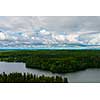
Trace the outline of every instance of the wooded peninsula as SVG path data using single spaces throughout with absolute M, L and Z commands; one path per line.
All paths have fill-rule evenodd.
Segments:
M 54 73 L 67 73 L 74 72 L 87 69 L 88 68 L 100 68 L 100 51 L 98 50 L 9 50 L 7 51 L 0 51 L 0 61 L 13 62 L 21 62 L 26 63 L 26 67 L 29 68 L 39 69 L 44 70 L 50 71 Z

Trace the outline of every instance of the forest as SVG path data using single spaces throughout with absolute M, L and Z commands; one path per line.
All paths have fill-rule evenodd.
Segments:
M 98 50 L 11 50 L 7 51 L 1 51 L 0 54 L 0 61 L 15 62 L 22 62 L 26 63 L 26 67 L 29 68 L 39 69 L 44 70 L 51 71 L 53 73 L 67 73 L 74 72 L 87 69 L 88 68 L 100 68 L 100 51 Z
M 59 76 L 55 76 L 54 78 L 54 76 L 50 77 L 42 75 L 43 76 L 38 76 L 34 74 L 34 75 L 30 73 L 16 73 L 18 72 L 14 73 L 12 73 L 6 74 L 4 71 L 1 75 L 0 73 L 0 83 L 68 83 L 68 82 L 67 78 L 63 78 Z

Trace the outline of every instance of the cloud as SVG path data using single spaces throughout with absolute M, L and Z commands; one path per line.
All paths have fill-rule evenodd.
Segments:
M 91 45 L 100 45 L 100 33 L 93 33 L 95 32 L 88 34 L 83 34 L 79 36 L 79 40 L 83 42 L 84 44 Z
M 68 32 L 83 31 L 81 30 L 86 31 L 91 30 L 100 31 L 100 27 L 99 29 L 100 23 L 100 17 L 98 16 L 99 17 L 93 16 L 90 17 L 86 16 L 73 16 L 75 17 L 69 16 L 8 16 L 7 18 L 7 16 L 3 18 L 0 18 L 0 28 L 10 31 L 15 31 L 13 32 L 17 31 L 18 33 L 18 31 L 31 33 L 32 32 L 42 28 L 45 29 L 49 30 L 50 31 L 62 32 L 66 32 L 66 33 Z
M 67 32 L 65 33 L 70 32 L 74 31 L 73 32 L 77 31 L 75 32 L 80 31 L 89 31 L 87 30 L 91 31 L 89 30 L 94 31 L 92 30 L 96 31 L 100 31 L 100 27 L 99 29 L 100 23 L 100 17 L 98 16 L 90 16 L 92 17 L 88 16 L 52 16 L 48 17 L 38 17 L 39 20 L 44 28 L 48 28 L 46 29 L 59 32 Z
M 5 40 L 6 38 L 5 34 L 2 32 L 0 32 L 0 40 Z
M 23 48 L 27 48 L 46 47 L 71 47 L 76 48 L 80 46 L 87 45 L 100 45 L 100 17 L 98 16 L 73 16 L 75 17 L 69 16 L 3 16 L 1 17 L 0 18 L 0 47 L 14 47 L 18 48 L 19 47 Z M 96 48 L 95 46 L 94 48 Z

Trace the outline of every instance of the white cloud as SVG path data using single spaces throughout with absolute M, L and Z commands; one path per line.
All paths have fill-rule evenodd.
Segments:
M 40 29 L 40 34 L 45 35 L 49 35 L 50 33 L 50 32 L 45 30 L 45 29 L 41 30 Z
M 93 34 L 89 33 L 91 34 L 84 34 L 80 35 L 79 39 L 81 40 L 79 41 L 83 41 L 84 44 L 91 45 L 100 45 L 100 33 L 91 33 Z
M 5 40 L 6 38 L 5 34 L 2 32 L 0 32 L 0 40 Z
M 70 34 L 67 35 L 67 40 L 70 42 L 78 42 L 77 38 L 78 38 L 80 34 L 76 33 L 72 34 L 74 33 Z
M 56 34 L 58 35 L 51 35 L 53 36 L 51 37 L 57 41 L 63 41 L 63 43 L 66 39 L 66 36 L 64 35 L 60 35 Z
M 65 17 L 67 16 L 25 16 L 19 17 L 15 16 L 9 17 L 10 16 L 6 16 L 1 18 L 0 19 L 0 31 L 1 29 L 0 36 L 0 46 L 3 45 L 1 46 L 22 47 L 33 47 L 37 46 L 38 47 L 43 45 L 48 46 L 52 45 L 57 46 L 57 45 L 62 46 L 67 46 L 68 43 L 75 43 L 91 45 L 100 45 L 100 17 L 92 16 L 91 17 L 87 16 L 80 16 L 82 17 L 77 16 L 71 17 L 72 16 Z

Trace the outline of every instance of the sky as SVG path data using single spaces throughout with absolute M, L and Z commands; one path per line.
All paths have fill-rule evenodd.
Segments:
M 10 49 L 8 48 L 25 49 L 65 49 L 100 49 L 100 17 L 98 16 L 0 16 L 0 49 L 5 48 Z

